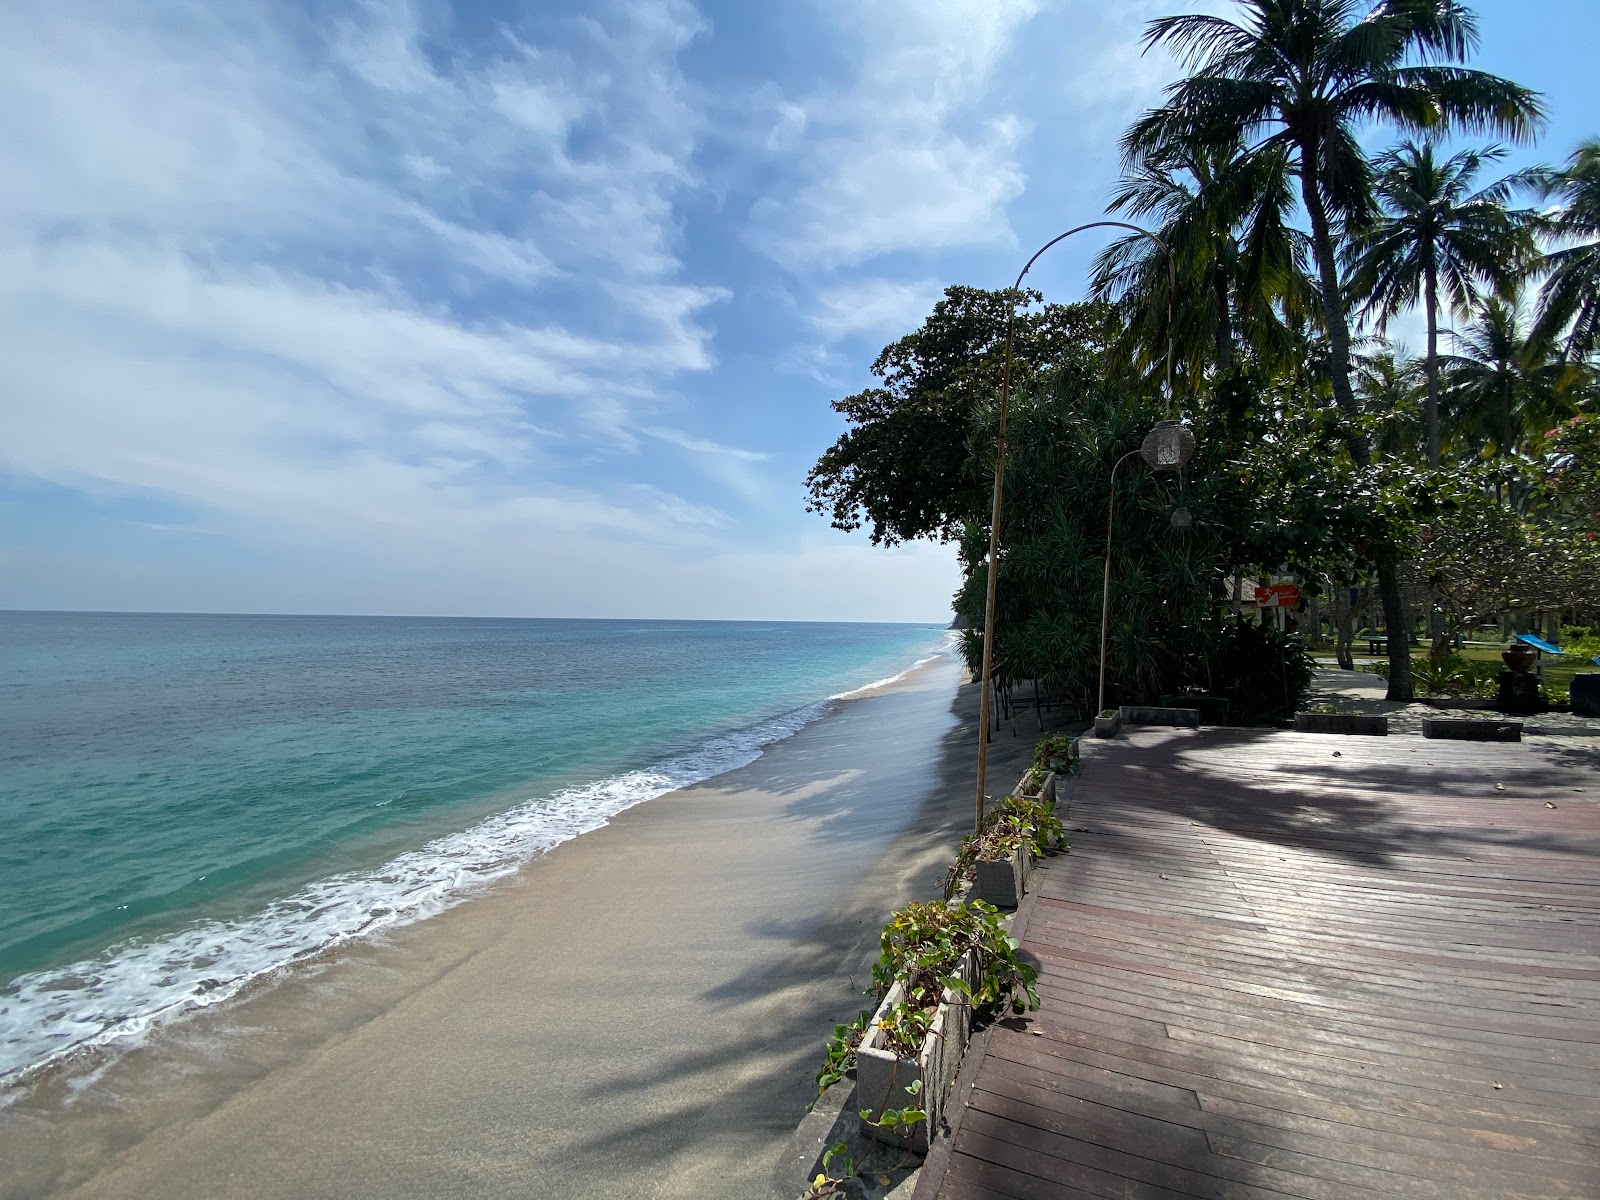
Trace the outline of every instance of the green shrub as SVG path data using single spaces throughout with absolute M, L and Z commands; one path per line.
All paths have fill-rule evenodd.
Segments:
M 1209 691 L 1228 702 L 1230 713 L 1243 724 L 1253 724 L 1268 718 L 1292 716 L 1315 673 L 1315 659 L 1298 635 L 1288 634 L 1243 619 L 1227 622 L 1215 640 L 1207 666 L 1210 674 Z
M 1498 674 L 1501 668 L 1497 663 L 1467 659 L 1455 654 L 1446 654 L 1436 667 L 1427 656 L 1412 659 L 1412 669 L 1414 688 L 1417 693 L 1432 696 L 1491 697 L 1496 694 Z

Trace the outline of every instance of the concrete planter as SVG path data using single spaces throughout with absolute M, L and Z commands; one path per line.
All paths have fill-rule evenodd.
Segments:
M 1199 709 L 1191 708 L 1168 708 L 1148 706 L 1122 706 L 1118 712 L 1124 724 L 1177 727 L 1184 728 L 1198 728 L 1200 723 Z
M 1094 733 L 1096 737 L 1109 739 L 1117 736 L 1123 727 L 1124 721 L 1122 711 L 1119 710 L 1109 717 L 1103 716 L 1096 716 L 1094 723 Z
M 1306 713 L 1297 713 L 1295 717 L 1294 727 L 1297 732 L 1369 736 L 1388 736 L 1388 717 L 1380 715 Z
M 997 861 L 978 861 L 974 863 L 974 879 L 970 898 L 982 900 L 999 908 L 1015 908 L 1030 888 L 1033 869 L 1032 847 L 1026 844 L 1006 859 Z
M 1588 672 L 1574 675 L 1570 687 L 1570 697 L 1572 712 L 1576 715 L 1590 717 L 1600 717 L 1600 673 Z
M 880 1128 L 863 1122 L 865 1133 L 886 1142 L 926 1152 L 930 1130 L 940 1126 L 947 1094 L 970 1039 L 972 1011 L 967 997 L 946 988 L 926 1039 L 915 1058 L 905 1057 L 885 1047 L 881 1023 L 888 1011 L 905 997 L 904 984 L 897 981 L 886 995 L 857 1051 L 857 1105 L 875 1117 L 887 1109 L 919 1108 L 928 1113 L 928 1120 L 909 1127 L 895 1126 Z M 975 961 L 969 951 L 956 973 L 970 988 L 975 976 Z M 909 1091 L 913 1081 L 921 1081 L 920 1091 Z
M 1521 742 L 1523 723 L 1502 719 L 1462 719 L 1422 718 L 1422 734 L 1424 738 L 1433 739 L 1502 742 Z
M 1041 799 L 1047 804 L 1054 808 L 1057 792 L 1057 776 L 1055 772 L 1047 772 L 1040 786 L 1034 791 L 1024 791 L 1032 771 L 1025 772 L 1018 782 L 1017 787 L 1013 794 L 1030 799 Z

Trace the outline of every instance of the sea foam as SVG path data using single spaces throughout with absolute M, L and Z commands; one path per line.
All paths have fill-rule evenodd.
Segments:
M 349 940 L 434 916 L 563 842 L 605 825 L 613 815 L 665 793 L 701 782 L 754 761 L 765 746 L 790 736 L 854 693 L 845 693 L 707 742 L 692 751 L 643 768 L 526 801 L 458 833 L 443 836 L 371 870 L 343 873 L 319 880 L 249 916 L 231 921 L 203 920 L 166 937 L 115 944 L 95 958 L 17 977 L 0 995 L 0 1084 L 14 1084 L 75 1051 L 114 1044 L 134 1044 L 157 1024 L 228 999 L 255 980 Z

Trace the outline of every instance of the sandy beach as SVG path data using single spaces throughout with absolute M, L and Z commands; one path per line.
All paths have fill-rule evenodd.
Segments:
M 826 1033 L 862 1005 L 883 917 L 900 902 L 936 894 L 940 874 L 971 817 L 976 691 L 946 657 L 875 693 L 848 701 L 741 769 L 644 804 L 533 862 L 512 881 L 456 909 L 372 943 L 358 943 L 230 1004 L 186 1021 L 110 1064 L 79 1091 L 52 1086 L 0 1113 L 0 1197 L 387 1197 L 391 1196 L 748 1197 L 769 1195 L 771 1170 L 804 1111 Z M 1003 790 L 1020 770 L 1037 730 L 1027 713 L 994 741 L 990 790 Z

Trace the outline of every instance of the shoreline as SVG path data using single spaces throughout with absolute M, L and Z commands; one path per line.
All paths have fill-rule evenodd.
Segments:
M 767 748 L 832 713 L 840 704 L 888 689 L 952 651 L 947 645 L 894 674 L 730 729 L 709 733 L 668 757 L 561 784 L 537 794 L 509 788 L 498 807 L 488 809 L 463 828 L 445 831 L 372 864 L 310 878 L 253 910 L 218 918 L 202 915 L 140 946 L 137 953 L 108 951 L 16 976 L 5 985 L 14 1012 L 0 1023 L 8 1039 L 0 1065 L 0 1111 L 36 1078 L 90 1056 L 116 1055 L 135 1048 L 153 1032 L 245 994 L 303 963 L 313 962 L 344 947 L 422 922 L 476 899 L 560 845 L 603 827 L 626 810 L 685 787 L 700 786 L 758 759 Z M 28 1038 L 29 1017 L 68 1012 L 121 1012 L 114 1025 L 99 1027 L 85 1022 L 68 1045 L 53 1045 L 73 1018 L 63 1018 Z
M 75 1098 L 65 1087 L 0 1116 L 0 1158 L 22 1165 L 0 1196 L 133 1196 L 482 1195 L 502 1191 L 570 1195 L 757 1195 L 803 1111 L 826 1032 L 861 1006 L 883 916 L 906 899 L 930 896 L 968 818 L 976 688 L 958 685 L 959 661 L 951 655 L 836 707 L 742 767 L 628 808 L 602 828 L 561 844 L 465 904 L 362 944 L 348 944 L 212 1011 L 196 1014 L 112 1063 Z M 990 772 L 1019 771 L 1032 737 L 996 739 Z

